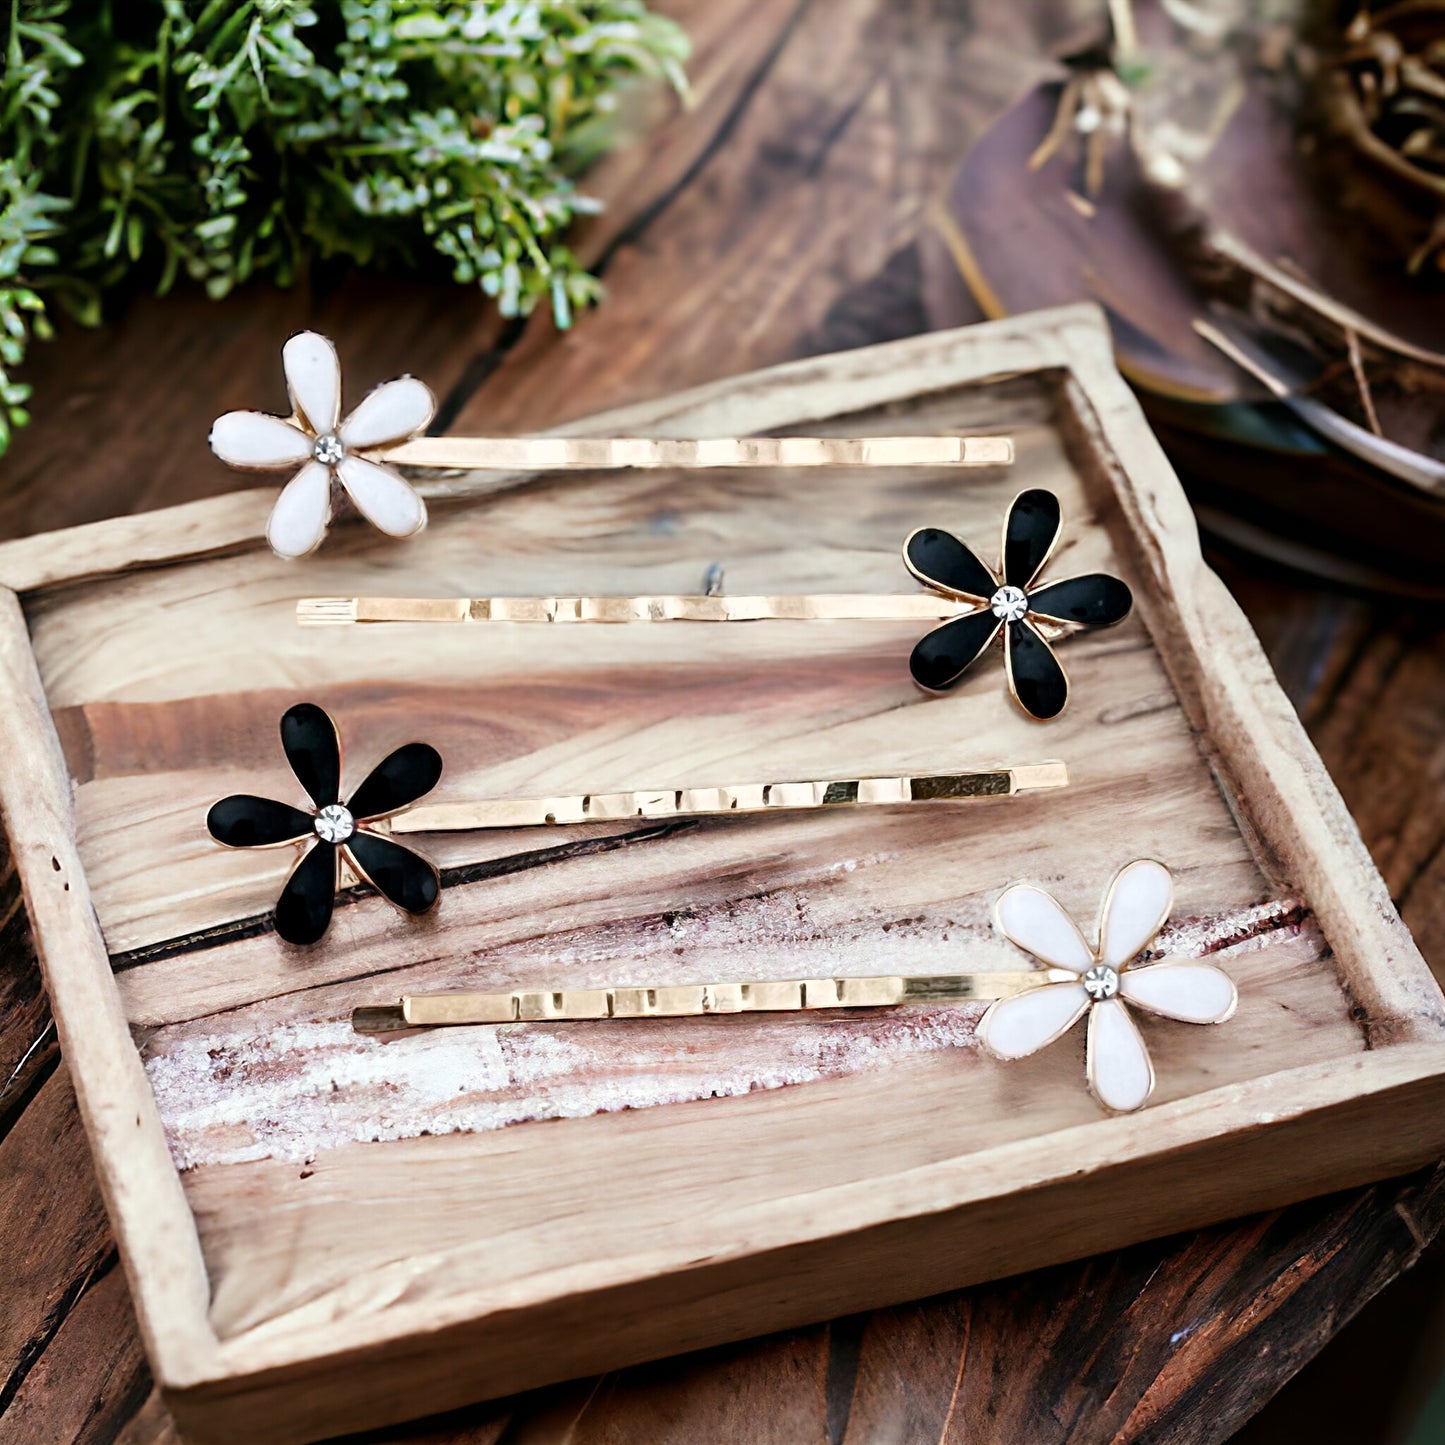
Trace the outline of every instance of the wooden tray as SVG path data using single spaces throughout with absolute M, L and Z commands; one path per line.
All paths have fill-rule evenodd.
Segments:
M 1445 1150 L 1445 1005 L 1246 623 L 1200 557 L 1191 512 L 1111 358 L 1095 311 L 1072 308 L 790 365 L 612 415 L 576 429 L 686 436 L 758 431 L 1012 430 L 1019 464 L 995 471 L 479 477 L 431 485 L 430 496 L 490 494 L 471 507 L 435 506 L 430 530 L 404 546 L 346 526 L 308 563 L 285 565 L 260 545 L 270 489 L 0 545 L 0 791 L 60 1031 L 155 1370 L 182 1428 L 201 1442 L 299 1441 L 1047 1264 L 1408 1169 Z M 988 922 L 993 897 L 1010 880 L 1037 880 L 1086 920 L 1116 866 L 1149 854 L 1176 870 L 1170 947 L 1213 954 L 1240 983 L 1239 1014 L 1219 1030 L 1143 1022 L 1160 1080 L 1155 1103 L 1135 1116 L 1105 1117 L 1082 1087 L 1082 1034 L 1013 1066 L 989 1061 L 972 1042 L 979 1006 L 916 1006 L 873 1018 L 735 1018 L 465 1029 L 379 1040 L 351 1033 L 350 1009 L 423 989 L 1018 968 Z M 295 794 L 274 729 L 285 706 L 318 700 L 341 721 L 353 779 L 399 742 L 424 736 L 448 763 L 436 800 L 1067 760 L 1069 791 L 965 806 L 585 827 L 446 840 L 429 849 L 448 872 L 442 909 L 418 925 L 361 892 L 344 899 L 325 943 L 288 950 L 264 924 L 288 858 L 215 849 L 203 830 L 206 805 L 225 791 Z M 1135 588 L 1132 620 L 1067 645 L 1075 700 L 1056 724 L 1033 725 L 1007 703 L 1000 666 L 981 665 L 945 699 L 918 694 L 905 668 L 916 624 L 298 630 L 297 595 L 692 591 L 719 560 L 731 592 L 900 589 L 900 538 L 924 522 L 990 539 L 1012 494 L 1033 484 L 1061 494 L 1068 530 L 1057 574 L 1103 566 Z

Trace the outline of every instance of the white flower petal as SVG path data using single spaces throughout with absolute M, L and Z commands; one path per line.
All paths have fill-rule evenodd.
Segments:
M 334 433 L 339 419 L 341 379 L 339 361 L 333 344 L 318 333 L 307 331 L 292 336 L 283 346 L 283 368 L 292 405 L 318 436 Z
M 998 900 L 996 914 L 999 928 L 1012 942 L 1044 963 L 1082 973 L 1094 963 L 1093 954 L 1070 916 L 1050 894 L 1032 885 L 1022 884 L 1008 887 Z
M 1221 1023 L 1233 1015 L 1237 1004 L 1237 989 L 1232 979 L 1222 970 L 1212 964 L 1188 961 L 1153 964 L 1123 972 L 1120 976 L 1120 992 L 1128 1001 L 1170 1019 L 1202 1024 Z
M 990 1006 L 978 1025 L 977 1036 L 985 1048 L 1000 1059 L 1016 1059 L 1029 1055 L 1060 1037 L 1075 1023 L 1089 1005 L 1089 996 L 1079 983 L 1044 984 L 1021 994 L 997 1000 Z
M 384 533 L 397 538 L 409 537 L 421 530 L 427 519 L 425 504 L 413 488 L 392 470 L 350 454 L 337 467 L 347 492 L 362 514 Z
M 1151 943 L 1168 916 L 1173 900 L 1172 877 L 1164 864 L 1145 858 L 1128 864 L 1117 873 L 1106 894 L 1100 928 L 1100 960 L 1116 970 L 1128 963 Z
M 1153 1069 L 1144 1042 L 1128 1011 L 1118 998 L 1096 1002 L 1090 1011 L 1087 1046 L 1087 1065 L 1090 1088 L 1099 1102 L 1109 1109 L 1119 1112 L 1134 1111 L 1146 1102 L 1154 1087 Z
M 311 456 L 312 441 L 304 432 L 285 419 L 264 413 L 249 411 L 235 411 L 224 414 L 213 423 L 209 439 L 212 450 L 221 460 L 234 467 L 267 470 L 299 465 Z
M 348 448 L 363 449 L 404 440 L 423 430 L 430 422 L 435 411 L 435 401 L 430 389 L 417 379 L 408 376 L 384 383 L 376 388 L 353 410 L 340 427 L 339 435 Z
M 330 469 L 318 462 L 312 461 L 302 468 L 284 487 L 270 515 L 267 527 L 267 538 L 273 550 L 283 558 L 294 559 L 310 553 L 324 538 L 330 518 Z

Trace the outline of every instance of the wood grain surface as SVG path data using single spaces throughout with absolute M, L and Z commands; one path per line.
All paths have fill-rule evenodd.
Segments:
M 519 431 L 792 355 L 919 330 L 927 316 L 927 270 L 914 246 L 922 207 L 979 124 L 1044 69 L 1042 50 L 1076 32 L 1067 6 L 755 3 L 671 5 L 698 39 L 697 104 L 604 165 L 594 184 L 612 203 L 583 246 L 605 268 L 613 302 L 562 338 L 543 321 L 502 329 L 448 288 L 347 282 L 325 295 L 259 293 L 215 307 L 190 299 L 134 305 L 113 330 L 65 339 L 36 360 L 36 381 L 58 401 L 5 463 L 0 532 L 16 534 L 215 492 L 238 480 L 210 462 L 203 437 L 218 404 L 281 404 L 275 338 L 308 323 L 337 337 L 353 390 L 407 368 L 439 385 L 447 425 Z M 1354 1308 L 1411 1261 L 1445 1218 L 1445 1187 L 1431 1174 L 997 1286 L 506 1401 L 379 1439 L 526 1440 L 1224 1439 Z M 42 998 L 12 875 L 0 911 L 0 1083 L 0 1211 L 7 1224 L 4 1326 L 0 1334 L 0 1440 L 64 1439 L 173 1439 L 148 1383 Z M 1432 618 L 1312 593 L 1283 578 L 1233 566 L 1227 572 L 1332 769 L 1427 956 L 1445 960 L 1440 749 L 1445 636 Z M 97 746 L 96 782 L 123 775 L 99 709 L 76 734 Z M 165 706 L 166 629 L 158 627 L 155 706 Z M 144 409 L 117 377 L 143 375 Z M 238 1320 L 255 1304 L 238 1294 L 226 1301 Z

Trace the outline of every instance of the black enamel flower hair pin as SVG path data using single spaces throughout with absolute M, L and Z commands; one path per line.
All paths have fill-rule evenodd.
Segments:
M 286 942 L 305 946 L 321 939 L 331 920 L 343 856 L 355 873 L 397 907 L 412 915 L 426 913 L 438 900 L 440 885 L 438 871 L 429 861 L 374 829 L 375 823 L 409 806 L 437 785 L 443 761 L 433 746 L 413 741 L 383 758 L 344 804 L 340 801 L 341 747 L 337 729 L 328 714 L 316 704 L 302 703 L 287 710 L 280 723 L 282 745 L 291 768 L 316 807 L 312 813 L 280 801 L 244 794 L 230 795 L 211 806 L 206 826 L 216 841 L 232 849 L 297 845 L 303 850 L 275 905 L 275 930 Z
M 904 541 L 904 562 L 913 576 L 933 591 L 977 605 L 976 609 L 941 624 L 922 638 L 909 657 L 914 682 L 928 691 L 941 692 L 953 687 L 1002 631 L 1008 684 L 1013 698 L 1029 716 L 1042 721 L 1058 716 L 1067 704 L 1070 684 L 1050 644 L 1074 631 L 1120 623 L 1132 609 L 1132 595 L 1123 580 L 1097 572 L 1041 585 L 1038 580 L 1062 532 L 1058 497 L 1043 489 L 1022 492 L 1012 503 L 1004 521 L 1000 569 L 995 573 L 960 539 L 943 530 L 922 527 Z

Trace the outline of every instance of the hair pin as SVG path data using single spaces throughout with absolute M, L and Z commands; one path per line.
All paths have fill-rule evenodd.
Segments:
M 1063 532 L 1058 497 L 1044 489 L 1030 489 L 1015 497 L 1004 518 L 998 568 L 988 566 L 961 539 L 937 528 L 918 528 L 903 542 L 903 564 L 926 591 L 903 594 L 815 594 L 727 596 L 706 588 L 703 593 L 623 597 L 555 597 L 427 598 L 331 597 L 299 599 L 296 608 L 297 623 L 310 626 L 385 623 L 574 623 L 820 621 L 939 621 L 914 647 L 908 664 L 915 682 L 930 693 L 950 690 L 1002 634 L 1008 688 L 1016 703 L 1037 721 L 1057 717 L 1067 705 L 1070 683 L 1051 645 L 1078 631 L 1118 624 L 1132 611 L 1132 593 L 1122 580 L 1100 572 L 1045 583 L 1038 581 Z
M 1186 958 L 1143 962 L 1140 957 L 1158 935 L 1172 905 L 1172 879 L 1165 865 L 1145 858 L 1128 864 L 1116 874 L 1106 892 L 1096 947 L 1088 944 L 1074 922 L 1050 894 L 1032 885 L 1015 885 L 1004 891 L 995 910 L 996 926 L 1008 939 L 1043 965 L 1027 970 L 932 976 L 888 976 L 562 989 L 522 989 L 494 992 L 446 992 L 403 995 L 396 1005 L 358 1007 L 351 1016 L 355 1030 L 376 1033 L 442 1026 L 668 1018 L 746 1013 L 886 1008 L 912 1002 L 937 1003 L 991 1001 L 977 1028 L 978 1040 L 991 1055 L 1006 1060 L 1022 1058 L 1058 1039 L 1088 1012 L 1086 1079 L 1098 1103 L 1114 1112 L 1128 1112 L 1143 1106 L 1154 1089 L 1154 1074 L 1146 1046 L 1128 1011 L 1129 1005 L 1171 1020 L 1200 1024 L 1224 1023 L 1235 1011 L 1238 993 L 1230 976 L 1214 964 Z
M 967 772 L 764 783 L 741 783 L 707 787 L 583 794 L 535 799 L 499 799 L 435 804 L 413 808 L 387 820 L 391 833 L 453 832 L 500 828 L 563 825 L 634 818 L 677 818 L 933 802 L 956 802 L 1004 796 L 1068 786 L 1068 770 L 1063 762 L 1046 762 L 1022 766 Z
M 389 1032 L 418 1028 L 467 1025 L 689 1017 L 741 1013 L 881 1008 L 922 1001 L 937 1003 L 993 1000 L 1034 990 L 1041 983 L 1037 970 L 932 976 L 883 976 L 644 986 L 617 985 L 588 989 L 446 992 L 403 995 L 396 1006 L 361 1007 L 353 1011 L 353 1025 L 360 1032 Z M 1073 976 L 1059 971 L 1056 981 L 1066 981 Z
M 341 366 L 333 343 L 309 330 L 292 336 L 282 348 L 282 362 L 293 413 L 285 417 L 253 411 L 229 411 L 214 422 L 209 443 L 221 461 L 242 470 L 293 471 L 270 515 L 266 538 L 277 555 L 291 560 L 305 555 L 322 543 L 342 496 L 383 533 L 400 539 L 416 535 L 427 522 L 425 501 L 394 468 L 512 471 L 793 467 L 980 467 L 1012 464 L 1013 442 L 1008 436 L 777 437 L 669 438 L 511 437 L 473 438 L 424 436 L 437 410 L 432 392 L 420 381 L 407 375 L 378 386 L 349 414 L 341 417 Z
M 275 926 L 283 940 L 302 945 L 318 942 L 329 925 L 343 862 L 397 907 L 412 915 L 427 913 L 439 897 L 440 877 L 431 862 L 395 840 L 396 835 L 563 825 L 640 818 L 681 818 L 844 807 L 966 802 L 1067 786 L 1068 770 L 1061 761 L 971 771 L 832 780 L 727 784 L 713 787 L 580 794 L 532 799 L 498 799 L 415 805 L 440 779 L 443 759 L 431 745 L 413 741 L 385 757 L 345 802 L 341 801 L 341 745 L 337 727 L 321 707 L 305 702 L 288 709 L 279 723 L 283 750 L 315 811 L 250 794 L 234 794 L 215 803 L 207 814 L 207 827 L 215 841 L 232 848 L 300 847 L 302 852 L 276 903 Z

